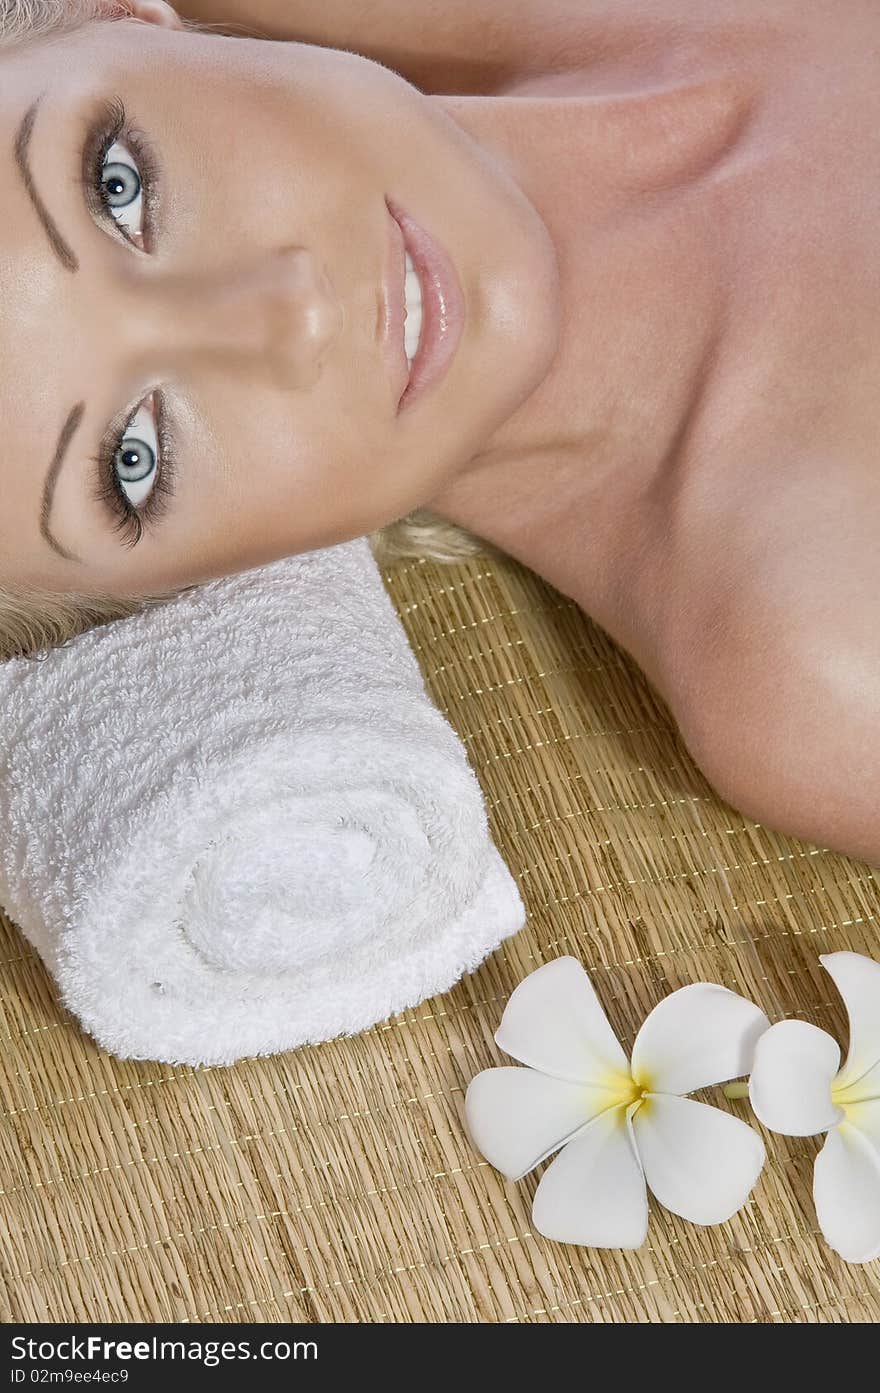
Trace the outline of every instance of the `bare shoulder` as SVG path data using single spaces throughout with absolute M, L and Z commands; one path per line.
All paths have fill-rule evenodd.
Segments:
M 517 78 L 577 66 L 582 48 L 585 10 L 603 8 L 586 0 L 182 0 L 177 9 L 182 16 L 227 33 L 302 42 L 354 52 L 387 66 L 427 93 L 491 95 L 507 89 Z
M 880 629 L 876 622 L 876 598 L 880 588 L 880 477 L 867 452 L 804 454 L 787 469 L 777 461 L 760 475 L 740 465 L 741 479 L 721 503 L 721 490 L 714 494 L 720 517 L 714 530 L 708 525 L 699 565 L 695 550 L 676 578 L 675 624 L 666 628 L 668 670 L 675 672 L 673 711 L 687 747 L 710 782 L 733 807 L 770 826 L 880 866 Z
M 715 46 L 735 53 L 751 29 L 804 27 L 803 0 L 734 0 L 710 14 L 691 0 L 178 0 L 178 13 L 222 33 L 303 42 L 357 53 L 392 69 L 429 95 L 569 95 L 579 74 L 605 72 L 612 82 L 655 62 L 656 51 L 663 50 L 665 62 L 687 63 L 692 44 L 704 53 L 708 35 Z M 811 10 L 839 7 L 840 0 L 816 0 Z M 875 0 L 847 0 L 851 6 L 873 5 Z

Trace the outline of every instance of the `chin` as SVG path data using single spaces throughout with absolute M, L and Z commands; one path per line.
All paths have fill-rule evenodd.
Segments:
M 533 205 L 524 198 L 523 219 L 513 258 L 496 273 L 487 274 L 487 300 L 489 321 L 497 327 L 499 344 L 498 381 L 504 383 L 512 414 L 546 378 L 560 348 L 563 317 L 561 276 L 557 251 L 549 230 Z

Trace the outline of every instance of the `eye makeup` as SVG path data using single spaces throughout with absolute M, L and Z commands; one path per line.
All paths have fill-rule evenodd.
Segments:
M 115 521 L 115 529 L 123 534 L 126 546 L 132 547 L 140 541 L 145 528 L 151 526 L 167 509 L 168 503 L 173 496 L 177 471 L 164 391 L 157 389 L 132 407 L 128 408 L 109 424 L 101 440 L 98 455 L 92 458 L 96 467 L 93 477 L 92 497 L 103 504 Z M 156 477 L 150 492 L 142 504 L 135 506 L 126 495 L 116 469 L 116 456 L 130 438 L 127 427 L 143 403 L 151 399 L 154 403 L 155 431 L 158 447 Z
M 165 393 L 157 389 L 116 415 L 102 435 L 97 456 L 93 457 L 92 497 L 103 504 L 129 548 L 137 544 L 147 529 L 165 512 L 175 489 L 176 467 Z M 155 245 L 160 176 L 158 159 L 147 137 L 130 123 L 122 100 L 116 96 L 100 103 L 88 125 L 82 148 L 80 180 L 88 209 L 97 223 L 112 230 L 112 235 L 140 251 L 151 252 Z M 134 417 L 148 402 L 152 402 L 158 455 L 155 480 L 145 500 L 136 507 L 126 494 L 116 468 L 116 458 L 128 441 L 135 442 L 128 429 Z M 142 232 L 135 238 L 114 216 L 103 180 L 107 152 L 118 142 L 130 152 L 139 180 L 143 206 Z
M 82 148 L 81 183 L 88 207 L 96 221 L 111 228 L 115 236 L 120 236 L 137 249 L 152 253 L 155 243 L 160 185 L 160 165 L 154 149 L 145 134 L 130 123 L 122 100 L 118 96 L 101 102 L 89 125 Z M 134 157 L 142 188 L 144 208 L 144 227 L 141 241 L 136 241 L 124 227 L 114 218 L 103 183 L 103 173 L 107 152 L 117 142 L 125 145 Z

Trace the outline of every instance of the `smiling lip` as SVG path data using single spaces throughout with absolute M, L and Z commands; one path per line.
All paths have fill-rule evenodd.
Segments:
M 452 362 L 462 336 L 465 322 L 465 301 L 459 277 L 448 253 L 394 201 L 385 197 L 393 225 L 386 286 L 385 354 L 396 390 L 399 383 L 401 394 L 397 398 L 398 414 L 416 402 L 441 380 Z M 420 282 L 423 312 L 419 346 L 410 370 L 404 347 L 405 291 L 405 256 L 408 252 Z
M 409 381 L 409 367 L 404 344 L 405 300 L 405 245 L 402 231 L 393 217 L 389 216 L 389 232 L 383 288 L 384 296 L 384 322 L 382 334 L 382 347 L 392 386 L 393 398 L 396 410 Z

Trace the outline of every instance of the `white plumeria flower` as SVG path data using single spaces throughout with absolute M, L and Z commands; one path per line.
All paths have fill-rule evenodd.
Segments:
M 575 958 L 562 956 L 531 973 L 512 993 L 494 1039 L 504 1051 L 528 1067 L 499 1067 L 480 1072 L 470 1083 L 465 1100 L 466 1123 L 476 1148 L 511 1181 L 520 1178 L 557 1150 L 563 1148 L 541 1178 L 533 1203 L 532 1220 L 539 1233 L 558 1241 L 600 1247 L 638 1248 L 647 1238 L 647 1186 L 667 1209 L 702 1226 L 726 1221 L 743 1205 L 763 1166 L 766 1151 L 758 1133 L 734 1116 L 681 1095 L 749 1073 L 756 1038 L 770 1026 L 766 1016 L 752 1003 L 719 985 L 700 983 L 677 990 L 653 1009 L 638 1032 L 629 1061 L 614 1035 L 584 968 Z
M 784 1020 L 772 1026 L 757 1043 L 748 1094 L 756 1117 L 773 1131 L 797 1137 L 827 1132 L 825 1143 L 815 1161 L 813 1191 L 819 1225 L 830 1246 L 849 1262 L 866 1262 L 880 1257 L 880 963 L 854 952 L 836 952 L 819 958 L 837 986 L 849 1015 L 850 1039 L 847 1061 L 841 1069 L 838 1043 L 823 1030 L 800 1020 Z

